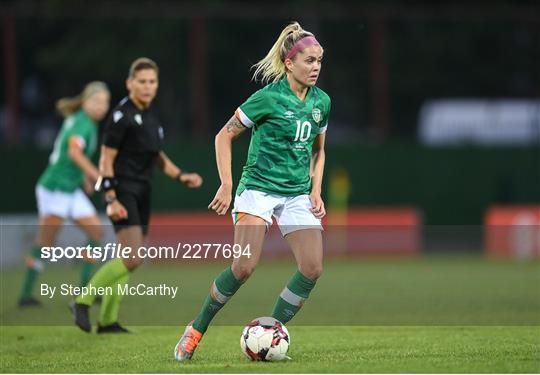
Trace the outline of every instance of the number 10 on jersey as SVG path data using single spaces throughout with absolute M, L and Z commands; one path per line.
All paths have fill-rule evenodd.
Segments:
M 308 121 L 304 121 L 303 123 L 299 120 L 297 120 L 297 126 L 296 133 L 294 141 L 299 141 L 303 142 L 309 139 L 309 138 L 311 134 L 312 127 L 310 122 Z

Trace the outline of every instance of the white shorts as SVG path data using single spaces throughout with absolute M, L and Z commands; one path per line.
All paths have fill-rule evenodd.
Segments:
M 80 188 L 71 193 L 59 191 L 52 191 L 38 185 L 36 188 L 36 196 L 39 216 L 42 217 L 54 215 L 67 219 L 78 219 L 95 216 L 96 212 L 95 208 L 89 199 Z
M 302 195 L 291 197 L 283 196 L 252 190 L 246 189 L 239 195 L 235 196 L 234 207 L 232 211 L 233 218 L 233 222 L 236 223 L 238 213 L 245 213 L 262 218 L 266 223 L 268 228 L 272 223 L 272 216 L 276 218 L 277 223 L 283 236 L 295 231 L 303 229 L 316 229 L 323 230 L 320 219 L 316 218 L 310 210 L 312 206 L 308 195 Z

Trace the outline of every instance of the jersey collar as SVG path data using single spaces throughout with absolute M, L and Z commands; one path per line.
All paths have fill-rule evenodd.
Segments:
M 313 87 L 308 87 L 308 89 L 305 97 L 304 100 L 300 100 L 296 94 L 292 90 L 286 77 L 281 80 L 281 83 L 295 99 L 298 102 L 304 104 L 308 102 L 312 95 Z

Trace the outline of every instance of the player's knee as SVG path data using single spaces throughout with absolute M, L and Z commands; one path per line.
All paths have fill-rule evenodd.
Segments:
M 314 264 L 303 267 L 300 268 L 300 272 L 306 277 L 312 280 L 316 280 L 321 277 L 322 273 L 323 273 L 323 269 L 322 265 L 317 265 Z
M 237 280 L 244 281 L 248 279 L 251 276 L 255 269 L 255 265 L 247 264 L 236 264 L 231 267 L 232 271 L 234 275 Z

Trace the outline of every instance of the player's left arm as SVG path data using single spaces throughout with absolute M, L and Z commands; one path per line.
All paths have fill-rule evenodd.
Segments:
M 95 191 L 94 187 L 97 180 L 95 181 L 87 176 L 85 176 L 83 182 L 82 187 L 84 191 L 88 196 L 92 196 L 93 195 Z
M 325 161 L 325 152 L 324 148 L 325 140 L 325 133 L 321 133 L 315 138 L 312 150 L 311 165 L 311 178 L 312 186 L 310 196 L 312 206 L 311 210 L 316 217 L 320 219 L 325 216 L 326 213 L 324 203 L 321 197 L 322 183 Z
M 188 187 L 193 188 L 197 188 L 201 186 L 203 181 L 202 177 L 196 173 L 188 173 L 184 171 L 180 168 L 168 158 L 164 151 L 160 151 L 156 159 L 156 165 L 162 170 L 164 174 L 182 183 Z
M 90 179 L 94 184 L 99 177 L 99 171 L 89 158 L 85 155 L 84 150 L 85 146 L 85 142 L 82 136 L 76 135 L 72 135 L 68 141 L 68 155 L 71 160 L 82 170 L 85 175 L 85 177 Z

